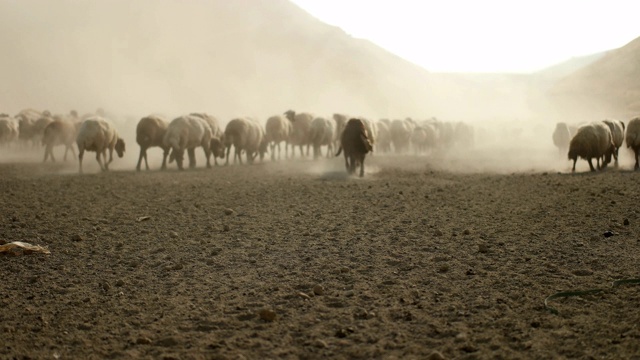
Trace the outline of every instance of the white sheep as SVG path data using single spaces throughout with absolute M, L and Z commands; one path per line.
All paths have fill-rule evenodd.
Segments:
M 189 167 L 194 169 L 196 165 L 195 152 L 196 147 L 202 147 L 205 154 L 207 168 L 211 168 L 210 160 L 211 152 L 210 148 L 211 144 L 211 127 L 205 120 L 197 116 L 186 115 L 176 118 L 169 123 L 168 127 L 163 139 L 164 146 L 168 147 L 172 150 L 169 159 L 169 163 L 176 161 L 179 170 L 183 170 L 184 153 L 186 150 L 189 158 Z
M 150 115 L 141 119 L 138 123 L 136 129 L 136 141 L 140 147 L 140 152 L 138 161 L 136 167 L 137 172 L 141 170 L 141 163 L 144 158 L 146 170 L 149 170 L 149 167 L 147 157 L 147 149 L 151 147 L 160 147 L 163 151 L 163 157 L 161 169 L 166 169 L 166 161 L 171 147 L 164 145 L 164 136 L 166 133 L 168 126 L 168 121 L 162 117 L 157 115 Z
M 189 115 L 199 117 L 203 119 L 209 126 L 211 130 L 210 150 L 214 160 L 214 164 L 218 166 L 217 159 L 219 158 L 223 159 L 225 154 L 225 149 L 223 141 L 224 132 L 220 125 L 218 120 L 213 116 L 206 113 L 192 113 Z
M 560 154 L 563 154 L 567 152 L 572 136 L 568 125 L 564 122 L 557 122 L 554 131 L 552 135 L 552 139 L 554 144 L 558 149 Z
M 293 146 L 292 159 L 295 154 L 295 146 L 299 146 L 301 157 L 305 156 L 303 152 L 303 146 L 307 145 L 306 156 L 309 156 L 309 150 L 311 143 L 309 137 L 309 131 L 310 125 L 314 117 L 309 113 L 297 113 L 291 109 L 283 113 L 292 124 L 292 133 L 290 139 L 290 144 Z
M 631 148 L 634 152 L 635 158 L 635 164 L 634 169 L 636 170 L 640 169 L 639 159 L 640 151 L 640 117 L 636 117 L 629 121 L 626 131 L 625 140 L 627 148 Z
M 79 152 L 78 156 L 79 160 L 79 173 L 83 173 L 82 163 L 83 157 L 85 151 L 92 151 L 96 152 L 96 159 L 100 166 L 102 171 L 108 171 L 108 167 L 113 159 L 114 148 L 121 159 L 125 151 L 125 143 L 123 139 L 119 137 L 118 133 L 114 126 L 108 121 L 101 117 L 97 116 L 86 119 L 81 124 L 76 139 Z M 106 159 L 107 149 L 109 152 L 109 160 Z
M 619 149 L 622 145 L 624 141 L 625 128 L 625 124 L 621 121 L 613 119 L 605 119 L 603 121 L 610 129 L 615 147 L 615 150 L 613 154 L 615 161 L 615 167 L 618 167 L 618 159 Z
M 314 159 L 318 159 L 321 155 L 321 146 L 327 146 L 327 157 L 331 157 L 333 155 L 335 139 L 335 123 L 333 119 L 328 119 L 321 117 L 317 117 L 310 123 L 309 138 L 313 147 Z
M 416 153 L 417 154 L 424 153 L 436 146 L 437 138 L 437 134 L 434 126 L 429 124 L 425 124 L 421 126 L 418 126 L 413 130 L 411 138 L 411 142 Z
M 338 113 L 334 113 L 332 117 L 335 122 L 335 137 L 334 148 L 338 148 L 340 145 L 341 137 L 342 133 L 344 130 L 349 119 L 348 115 Z
M 235 150 L 234 159 L 234 163 L 238 160 L 242 165 L 241 153 L 244 151 L 246 155 L 247 163 L 252 164 L 257 154 L 262 159 L 267 150 L 268 144 L 264 131 L 257 120 L 248 118 L 235 118 L 228 123 L 225 129 L 224 141 L 227 149 L 225 165 L 228 165 L 231 148 L 232 144 Z
M 44 158 L 43 162 L 46 162 L 50 156 L 52 162 L 55 162 L 53 151 L 53 146 L 63 145 L 65 146 L 64 161 L 66 161 L 68 152 L 70 149 L 74 158 L 76 155 L 73 146 L 81 123 L 72 121 L 75 120 L 68 116 L 56 116 L 54 120 L 46 126 L 43 133 L 42 144 L 45 148 Z
M 366 118 L 360 117 L 365 127 L 367 134 L 368 139 L 371 145 L 374 146 L 376 145 L 378 136 L 377 124 L 373 121 Z
M 410 143 L 412 131 L 414 127 L 414 124 L 406 119 L 405 120 L 395 119 L 391 123 L 390 131 L 393 145 L 396 153 L 402 153 L 406 151 Z
M 272 161 L 276 161 L 275 152 L 276 145 L 278 150 L 278 159 L 281 159 L 281 151 L 280 144 L 285 141 L 285 158 L 288 158 L 288 150 L 290 137 L 292 133 L 292 123 L 283 116 L 279 115 L 275 115 L 267 119 L 266 126 L 266 138 L 268 143 L 270 144 L 271 156 Z
M 18 139 L 19 135 L 19 127 L 18 122 L 7 114 L 0 114 L 0 145 L 8 146 Z
M 591 171 L 595 171 L 591 160 L 596 157 L 598 170 L 605 168 L 610 161 L 615 148 L 610 130 L 607 125 L 602 122 L 595 122 L 590 124 L 584 125 L 579 128 L 575 136 L 571 139 L 568 154 L 568 158 L 573 161 L 572 172 L 575 172 L 575 167 L 578 156 L 588 161 Z M 601 168 L 599 159 L 604 157 Z
M 390 123 L 388 120 L 384 121 L 381 120 L 377 122 L 378 137 L 376 146 L 379 153 L 387 153 L 391 151 L 391 147 L 392 141 L 391 135 L 389 127 Z M 387 119 L 382 119 L 385 120 Z

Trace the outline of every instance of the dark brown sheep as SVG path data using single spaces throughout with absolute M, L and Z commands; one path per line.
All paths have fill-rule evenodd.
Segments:
M 348 121 L 344 130 L 341 136 L 341 142 L 340 147 L 335 156 L 339 156 L 344 149 L 345 164 L 348 174 L 354 174 L 356 170 L 356 166 L 360 164 L 360 177 L 364 177 L 364 162 L 366 154 L 371 151 L 373 148 L 368 138 L 365 126 L 362 120 L 353 118 Z

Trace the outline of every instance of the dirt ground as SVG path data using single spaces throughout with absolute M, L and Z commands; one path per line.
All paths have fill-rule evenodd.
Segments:
M 444 168 L 445 161 L 415 156 L 372 156 L 364 179 L 346 176 L 340 159 L 306 160 L 207 169 L 134 172 L 132 163 L 115 163 L 112 173 L 99 173 L 92 155 L 85 157 L 87 175 L 77 175 L 77 163 L 40 164 L 37 156 L 27 160 L 5 157 L 0 163 L 0 242 L 23 241 L 48 247 L 51 255 L 19 252 L 0 256 L 0 359 L 97 359 L 108 358 L 191 359 L 347 358 L 422 359 L 640 359 L 640 287 L 630 284 L 612 288 L 612 280 L 639 278 L 640 220 L 637 189 L 640 176 L 624 167 L 594 174 L 584 172 L 587 163 L 581 162 L 579 173 L 570 174 L 568 161 L 528 170 L 526 164 L 512 172 L 497 161 L 488 170 L 472 162 L 448 159 L 454 170 Z M 601 293 L 550 300 L 558 315 L 544 307 L 545 298 L 557 292 L 603 288 Z

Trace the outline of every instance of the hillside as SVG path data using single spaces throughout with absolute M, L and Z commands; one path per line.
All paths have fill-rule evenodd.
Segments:
M 0 76 L 4 81 L 0 93 L 0 109 L 14 113 L 25 107 L 66 111 L 71 108 L 90 112 L 99 106 L 117 112 L 137 115 L 153 112 L 173 114 L 188 111 L 207 111 L 225 118 L 238 115 L 264 116 L 291 108 L 323 113 L 339 111 L 375 117 L 426 117 L 435 116 L 447 118 L 509 117 L 522 111 L 519 107 L 521 95 L 502 87 L 497 89 L 459 76 L 431 75 L 425 70 L 392 54 L 365 40 L 352 38 L 340 29 L 321 22 L 287 0 L 255 0 L 248 6 L 223 0 L 179 2 L 153 0 L 94 2 L 80 2 L 68 0 L 33 0 L 26 2 L 0 2 L 0 43 L 4 44 L 3 53 L 12 55 L 0 57 Z
M 638 81 L 640 77 L 640 37 L 621 48 L 609 51 L 600 59 L 578 70 L 559 81 L 550 91 L 550 96 L 561 111 L 569 116 L 586 118 L 615 117 L 622 119 L 628 119 L 640 113 L 640 85 Z

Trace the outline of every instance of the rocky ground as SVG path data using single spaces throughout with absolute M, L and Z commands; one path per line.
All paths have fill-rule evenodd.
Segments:
M 87 157 L 86 175 L 78 176 L 76 163 L 43 164 L 9 158 L 0 163 L 0 242 L 23 241 L 48 247 L 51 254 L 13 252 L 0 256 L 0 359 L 62 359 L 121 358 L 184 359 L 350 358 L 459 359 L 640 358 L 640 294 L 638 285 L 626 284 L 612 289 L 612 280 L 639 278 L 640 218 L 638 211 L 638 173 L 613 169 L 600 173 L 566 173 L 567 163 L 559 170 L 478 171 L 478 164 L 459 164 L 453 171 L 423 157 L 373 156 L 364 179 L 346 177 L 340 159 L 317 161 L 306 160 L 184 171 L 169 170 L 135 173 L 130 165 L 99 174 L 92 155 Z M 600 293 L 550 300 L 557 314 L 545 308 L 544 299 L 557 292 L 604 288 Z

